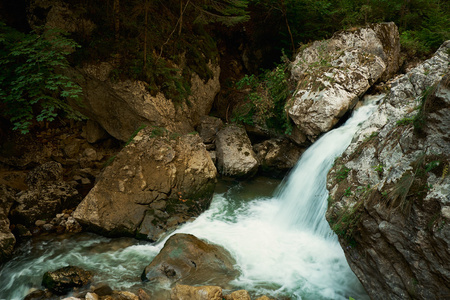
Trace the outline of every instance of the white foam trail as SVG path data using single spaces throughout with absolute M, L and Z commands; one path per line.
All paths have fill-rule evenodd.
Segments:
M 186 224 L 174 233 L 190 233 L 224 247 L 234 256 L 242 275 L 232 283 L 238 289 L 244 288 L 256 294 L 266 294 L 277 298 L 285 296 L 295 299 L 348 299 L 352 297 L 359 300 L 368 298 L 361 285 L 351 271 L 336 238 L 329 228 L 324 216 L 326 210 L 328 193 L 325 188 L 326 175 L 334 160 L 348 145 L 359 124 L 369 116 L 375 105 L 370 104 L 360 108 L 345 125 L 326 134 L 305 152 L 286 182 L 274 197 L 245 200 L 248 196 L 248 191 L 237 188 L 215 195 L 210 208 L 191 223 Z M 76 239 L 56 239 L 51 242 L 42 242 L 25 248 L 27 252 L 5 264 L 0 271 L 0 299 L 22 299 L 31 288 L 39 288 L 43 273 L 70 264 L 97 271 L 96 279 L 116 289 L 135 289 L 139 287 L 150 288 L 141 284 L 139 278 L 143 269 L 163 247 L 165 240 L 153 245 L 128 239 L 112 239 L 91 235 L 82 235 Z
M 257 292 L 275 295 L 279 293 L 298 299 L 347 299 L 351 296 L 360 299 L 368 298 L 360 284 L 349 268 L 342 250 L 324 217 L 327 206 L 326 176 L 336 157 L 344 151 L 362 122 L 367 119 L 377 106 L 372 103 L 362 107 L 342 126 L 326 134 L 304 153 L 283 188 L 272 199 L 258 199 L 245 204 L 238 211 L 234 211 L 235 220 L 230 221 L 226 207 L 231 199 L 227 199 L 226 195 L 217 195 L 210 209 L 193 222 L 184 226 L 175 232 L 190 233 L 224 247 L 233 254 L 242 273 L 239 279 L 234 282 L 235 285 Z

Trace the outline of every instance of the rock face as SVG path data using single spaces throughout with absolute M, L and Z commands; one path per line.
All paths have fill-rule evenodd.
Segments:
M 16 202 L 11 210 L 10 217 L 11 221 L 16 224 L 22 224 L 26 226 L 33 226 L 37 220 L 47 219 L 51 219 L 58 213 L 64 209 L 75 207 L 81 200 L 81 197 L 76 189 L 69 184 L 63 181 L 63 169 L 61 164 L 53 161 L 50 161 L 30 171 L 26 178 L 26 182 L 28 186 L 28 190 L 24 191 L 16 198 Z
M 177 136 L 158 129 L 146 128 L 138 133 L 133 142 L 123 149 L 99 177 L 97 183 L 77 208 L 73 215 L 76 220 L 89 230 L 110 236 L 133 236 L 154 241 L 158 239 L 161 234 L 192 217 L 198 215 L 208 207 L 214 190 L 216 178 L 216 169 L 204 145 L 198 135 L 189 134 L 182 136 Z
M 240 274 L 234 268 L 235 262 L 227 251 L 219 246 L 213 245 L 205 242 L 189 234 L 175 234 L 169 238 L 160 252 L 144 270 L 141 278 L 145 281 L 157 282 L 170 285 L 177 283 L 194 285 L 197 284 L 226 284 Z
M 254 145 L 253 149 L 255 150 L 258 160 L 260 163 L 260 168 L 263 174 L 273 177 L 282 177 L 295 166 L 304 150 L 298 146 L 292 143 L 287 139 L 279 138 L 267 140 L 259 144 Z
M 304 134 L 313 142 L 318 135 L 331 129 L 348 110 L 353 108 L 359 99 L 369 88 L 372 84 L 379 80 L 385 80 L 392 76 L 398 69 L 398 64 L 400 47 L 398 29 L 394 23 L 381 23 L 358 29 L 354 31 L 347 31 L 335 34 L 331 39 L 323 41 L 317 41 L 299 53 L 292 65 L 292 81 L 297 82 L 296 92 L 287 105 L 287 111 L 290 117 Z
M 205 144 L 214 144 L 216 137 L 216 136 L 220 129 L 222 129 L 224 125 L 221 119 L 210 116 L 205 116 L 201 118 L 201 122 L 197 128 L 197 132 L 198 131 L 200 136 Z
M 219 78 L 220 72 L 220 66 L 209 64 L 214 76 L 205 83 L 196 73 L 191 78 L 191 94 L 185 103 L 175 104 L 171 99 L 167 99 L 161 92 L 153 97 L 146 88 L 146 83 L 139 81 L 112 82 L 107 78 L 114 67 L 108 63 L 103 64 L 87 66 L 80 70 L 71 70 L 73 80 L 83 88 L 84 102 L 84 107 L 80 107 L 81 111 L 91 119 L 95 120 L 99 124 L 112 136 L 126 142 L 134 132 L 143 124 L 165 128 L 173 132 L 184 133 L 192 132 L 200 122 L 200 118 L 208 114 L 211 109 L 214 99 L 220 88 Z
M 338 235 L 350 266 L 362 283 L 372 299 L 447 299 L 450 294 L 450 273 L 448 267 L 450 256 L 450 180 L 449 172 L 450 156 L 450 76 L 449 57 L 450 41 L 446 41 L 433 57 L 392 83 L 392 89 L 378 109 L 361 128 L 348 148 L 338 160 L 328 175 L 328 187 L 330 194 L 327 218 L 332 228 Z
M 8 217 L 11 206 L 13 205 L 15 192 L 14 190 L 4 185 L 0 184 L 0 263 L 8 259 L 11 255 L 13 251 L 16 240 L 10 229 L 10 223 Z
M 229 125 L 218 132 L 216 140 L 216 148 L 219 172 L 224 175 L 234 177 L 252 177 L 256 172 L 259 165 L 254 152 L 250 141 L 245 130 L 241 127 L 234 125 Z
M 222 290 L 219 286 L 192 286 L 177 284 L 171 291 L 171 300 L 178 300 L 182 299 L 191 300 L 223 300 Z
M 85 285 L 89 283 L 92 277 L 92 273 L 84 270 L 78 267 L 72 266 L 68 266 L 54 271 L 49 271 L 44 274 L 42 282 L 42 285 L 47 288 L 55 294 L 62 295 L 66 294 L 76 287 L 80 287 Z

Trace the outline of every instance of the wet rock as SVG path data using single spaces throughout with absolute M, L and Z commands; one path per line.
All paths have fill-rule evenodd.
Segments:
M 238 276 L 239 272 L 234 267 L 235 262 L 227 251 L 221 247 L 207 243 L 189 234 L 175 234 L 169 238 L 160 252 L 144 270 L 142 274 L 141 279 L 145 281 L 156 282 L 170 285 L 175 283 L 196 285 L 207 282 L 209 284 L 226 284 Z
M 330 192 L 327 220 L 338 236 L 350 266 L 361 282 L 372 299 L 446 299 L 450 294 L 450 274 L 445 261 L 450 261 L 450 225 L 448 216 L 445 212 L 450 206 L 450 178 L 447 173 L 450 161 L 450 141 L 448 137 L 450 130 L 450 74 L 449 57 L 450 41 L 446 41 L 433 57 L 392 82 L 392 89 L 375 112 L 356 134 L 352 142 L 328 174 L 327 187 Z
M 85 299 L 86 300 L 99 300 L 99 295 L 98 295 L 95 293 L 90 293 L 90 292 L 86 294 Z
M 237 290 L 239 291 L 235 291 L 228 295 L 225 295 L 225 300 L 251 300 L 251 298 L 248 292 L 249 291 L 243 290 Z
M 52 293 L 47 290 L 47 291 L 40 290 L 36 290 L 29 293 L 29 294 L 25 296 L 24 300 L 42 300 L 51 298 L 53 296 Z
M 114 293 L 112 295 L 112 299 L 115 300 L 140 300 L 138 296 L 130 292 L 124 291 L 114 291 Z
M 192 286 L 177 284 L 171 291 L 171 300 L 180 300 L 184 299 L 187 300 L 223 300 L 222 293 L 222 289 L 217 286 Z
M 292 65 L 292 76 L 291 80 L 298 83 L 295 94 L 287 105 L 287 112 L 300 131 L 312 141 L 322 133 L 330 130 L 348 110 L 352 109 L 363 94 L 378 80 L 385 80 L 391 77 L 398 68 L 399 53 L 400 49 L 398 29 L 394 23 L 382 23 L 364 27 L 353 31 L 346 31 L 335 34 L 330 40 L 316 41 L 299 53 Z
M 113 291 L 109 285 L 105 284 L 101 284 L 97 286 L 96 286 L 92 289 L 94 293 L 98 295 L 99 296 L 105 296 L 110 295 L 114 292 Z
M 219 173 L 227 176 L 241 178 L 254 176 L 259 165 L 250 141 L 245 130 L 241 127 L 234 125 L 228 125 L 217 133 L 216 144 L 216 150 L 218 169 Z
M 287 139 L 279 138 L 267 140 L 259 144 L 254 145 L 253 148 L 260 163 L 260 168 L 263 174 L 272 177 L 282 177 L 295 166 L 304 150 L 304 149 L 292 143 Z
M 10 228 L 10 222 L 8 218 L 9 213 L 14 201 L 16 191 L 4 185 L 0 184 L 0 263 L 5 261 L 11 256 L 15 246 L 16 240 Z
M 151 299 L 149 295 L 142 289 L 140 289 L 139 288 L 138 293 L 139 300 L 149 300 Z
M 54 293 L 60 295 L 66 294 L 76 287 L 81 287 L 89 283 L 92 277 L 92 273 L 84 270 L 78 267 L 72 266 L 67 266 L 54 271 L 49 271 L 44 274 L 42 282 L 42 285 L 47 288 Z
M 89 230 L 110 236 L 135 236 L 142 239 L 157 240 L 164 232 L 173 227 L 168 225 L 168 220 L 176 216 L 182 222 L 199 214 L 209 206 L 215 185 L 216 175 L 216 169 L 199 136 L 190 134 L 177 137 L 165 132 L 161 132 L 161 136 L 156 136 L 153 128 L 147 128 L 140 131 L 133 141 L 118 154 L 111 165 L 107 167 L 99 177 L 97 183 L 77 208 L 73 215 L 75 219 Z

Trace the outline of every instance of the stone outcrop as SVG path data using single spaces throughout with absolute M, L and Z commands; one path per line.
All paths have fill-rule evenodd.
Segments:
M 254 145 L 253 148 L 260 163 L 260 167 L 262 174 L 274 177 L 282 177 L 296 165 L 301 155 L 304 151 L 304 149 L 292 143 L 288 139 L 282 138 L 276 138 L 274 139 L 267 140 L 261 143 Z
M 203 241 L 190 234 L 175 234 L 167 240 L 162 250 L 144 270 L 141 277 L 142 281 L 148 281 L 170 286 L 175 283 L 194 285 L 199 284 L 226 284 L 237 277 L 240 273 L 234 267 L 235 261 L 227 251 L 221 247 Z
M 10 209 L 13 204 L 15 197 L 15 192 L 13 189 L 6 186 L 0 183 L 0 263 L 6 261 L 12 254 L 16 240 L 10 229 L 10 223 L 8 217 Z
M 63 1 L 53 0 L 30 0 L 28 7 L 28 21 L 31 27 L 34 29 L 44 25 L 49 28 L 54 28 L 72 33 L 76 33 L 85 36 L 89 36 L 96 27 L 96 25 L 90 20 L 79 17 L 79 13 L 74 12 L 69 6 L 69 4 Z
M 10 220 L 15 224 L 22 224 L 28 227 L 34 226 L 36 221 L 44 219 L 51 219 L 58 213 L 65 209 L 74 208 L 81 201 L 81 197 L 76 189 L 71 185 L 63 181 L 63 169 L 61 164 L 53 161 L 50 161 L 30 171 L 26 179 L 26 183 L 28 186 L 28 190 L 23 191 L 17 195 L 16 200 L 10 212 Z
M 131 143 L 122 150 L 114 159 L 111 165 L 107 167 L 99 177 L 95 186 L 80 204 L 74 213 L 74 218 L 89 230 L 110 236 L 134 236 L 155 241 L 165 232 L 186 221 L 190 218 L 198 215 L 208 207 L 214 190 L 216 179 L 216 169 L 199 136 L 191 134 L 179 136 L 157 128 L 148 127 L 140 131 Z
M 397 71 L 400 47 L 398 29 L 394 23 L 383 23 L 372 25 L 352 31 L 346 31 L 335 34 L 330 40 L 316 41 L 299 53 L 292 65 L 292 73 L 291 80 L 297 84 L 295 93 L 287 105 L 287 111 L 290 117 L 302 132 L 312 141 L 322 133 L 331 129 L 347 111 L 353 108 L 359 99 L 376 81 L 388 79 Z
M 197 128 L 197 130 L 202 140 L 205 145 L 209 144 L 214 145 L 215 143 L 217 133 L 222 129 L 224 125 L 221 119 L 215 117 L 209 116 L 205 116 L 201 118 L 201 121 Z
M 240 178 L 253 176 L 258 169 L 258 162 L 250 141 L 244 128 L 234 125 L 229 125 L 218 132 L 216 139 L 216 147 L 218 171 L 223 175 Z
M 147 89 L 147 84 L 140 81 L 128 81 L 111 82 L 108 77 L 113 68 L 112 64 L 104 62 L 98 65 L 90 65 L 78 70 L 71 70 L 69 75 L 83 88 L 84 106 L 79 108 L 85 115 L 94 120 L 112 136 L 126 142 L 142 124 L 165 128 L 173 132 L 184 133 L 192 132 L 199 123 L 201 118 L 210 112 L 214 99 L 220 88 L 219 78 L 220 72 L 220 66 L 211 64 L 209 66 L 213 74 L 212 78 L 205 82 L 198 75 L 193 74 L 191 80 L 191 95 L 182 103 L 174 103 L 173 99 L 168 99 L 160 92 L 153 97 Z
M 223 300 L 222 290 L 219 286 L 193 286 L 177 284 L 171 291 L 171 300 L 179 300 L 183 299 L 198 300 Z
M 59 295 L 63 295 L 68 293 L 74 288 L 83 286 L 89 283 L 91 279 L 93 274 L 78 267 L 74 266 L 67 266 L 54 271 L 49 271 L 44 274 L 42 282 L 42 285 L 47 288 L 53 293 Z
M 375 112 L 356 134 L 353 141 L 328 174 L 328 187 L 330 194 L 327 218 L 332 228 L 337 234 L 351 268 L 360 280 L 372 299 L 447 299 L 450 294 L 450 274 L 447 261 L 450 261 L 450 141 L 449 137 L 450 127 L 450 41 L 446 41 L 433 57 L 392 82 L 392 89 Z

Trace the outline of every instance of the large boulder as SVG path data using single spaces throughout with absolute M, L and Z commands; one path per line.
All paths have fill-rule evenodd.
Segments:
M 94 120 L 112 136 L 126 142 L 138 128 L 144 124 L 165 128 L 171 131 L 185 134 L 193 131 L 200 122 L 201 117 L 207 115 L 212 107 L 214 99 L 220 88 L 219 78 L 220 72 L 220 67 L 211 63 L 208 65 L 214 75 L 209 80 L 203 81 L 197 74 L 193 74 L 191 80 L 191 94 L 183 103 L 177 103 L 165 97 L 163 93 L 157 93 L 154 97 L 147 89 L 148 84 L 141 81 L 133 81 L 129 80 L 116 82 L 109 81 L 109 75 L 113 68 L 112 64 L 106 62 L 96 65 L 89 65 L 77 70 L 71 70 L 69 76 L 83 88 L 83 106 L 79 108 L 85 115 Z
M 274 138 L 262 142 L 253 146 L 253 148 L 260 163 L 260 167 L 262 174 L 274 177 L 282 177 L 295 166 L 305 149 L 289 141 L 289 139 L 283 138 Z
M 180 299 L 187 300 L 220 300 L 224 299 L 222 293 L 222 289 L 217 286 L 193 286 L 177 284 L 171 291 L 171 300 L 182 300 Z
M 16 240 L 10 229 L 10 223 L 8 217 L 10 209 L 13 204 L 15 197 L 16 190 L 15 192 L 12 188 L 5 186 L 7 185 L 0 184 L 0 263 L 1 263 L 8 259 L 11 255 L 13 251 Z
M 42 285 L 47 288 L 52 292 L 58 295 L 62 295 L 66 294 L 72 290 L 72 289 L 81 287 L 89 283 L 92 277 L 92 272 L 83 269 L 75 266 L 67 266 L 53 271 L 49 271 L 44 274 L 42 282 Z
M 37 220 L 50 219 L 63 210 L 73 208 L 81 201 L 81 197 L 77 190 L 70 184 L 63 181 L 63 169 L 61 164 L 57 162 L 52 161 L 45 163 L 29 172 L 26 179 L 28 189 L 19 193 L 13 206 L 10 213 L 10 220 L 15 224 L 22 224 L 26 226 L 34 226 Z
M 158 239 L 163 233 L 194 216 L 198 215 L 208 207 L 214 190 L 216 179 L 216 169 L 199 136 L 191 134 L 180 136 L 169 133 L 159 128 L 152 128 L 148 127 L 140 131 L 131 143 L 121 151 L 99 177 L 95 186 L 80 204 L 74 213 L 74 218 L 89 230 L 110 236 L 133 236 L 154 241 Z
M 295 93 L 287 105 L 287 111 L 290 117 L 303 133 L 312 141 L 322 133 L 331 129 L 348 110 L 352 109 L 362 95 L 378 80 L 385 80 L 392 76 L 398 69 L 398 64 L 400 47 L 398 29 L 394 23 L 383 23 L 372 25 L 352 31 L 337 32 L 330 40 L 316 41 L 299 53 L 292 65 L 292 80 L 297 85 Z
M 377 110 L 356 134 L 353 141 L 328 174 L 329 206 L 326 217 L 338 237 L 350 266 L 361 282 L 372 299 L 446 299 L 450 294 L 450 275 L 448 264 L 450 257 L 450 178 L 448 174 L 450 159 L 450 57 L 450 41 L 446 41 L 433 57 L 393 82 L 391 90 Z
M 142 281 L 156 282 L 169 286 L 176 283 L 192 285 L 205 284 L 211 285 L 226 284 L 237 277 L 240 273 L 234 268 L 235 262 L 229 253 L 223 248 L 203 241 L 190 234 L 175 234 L 168 239 L 160 252 L 144 270 L 141 276 Z
M 218 170 L 223 175 L 240 178 L 253 176 L 258 169 L 259 163 L 253 150 L 251 142 L 244 128 L 234 125 L 228 125 L 218 132 L 216 139 L 216 151 L 218 163 Z

